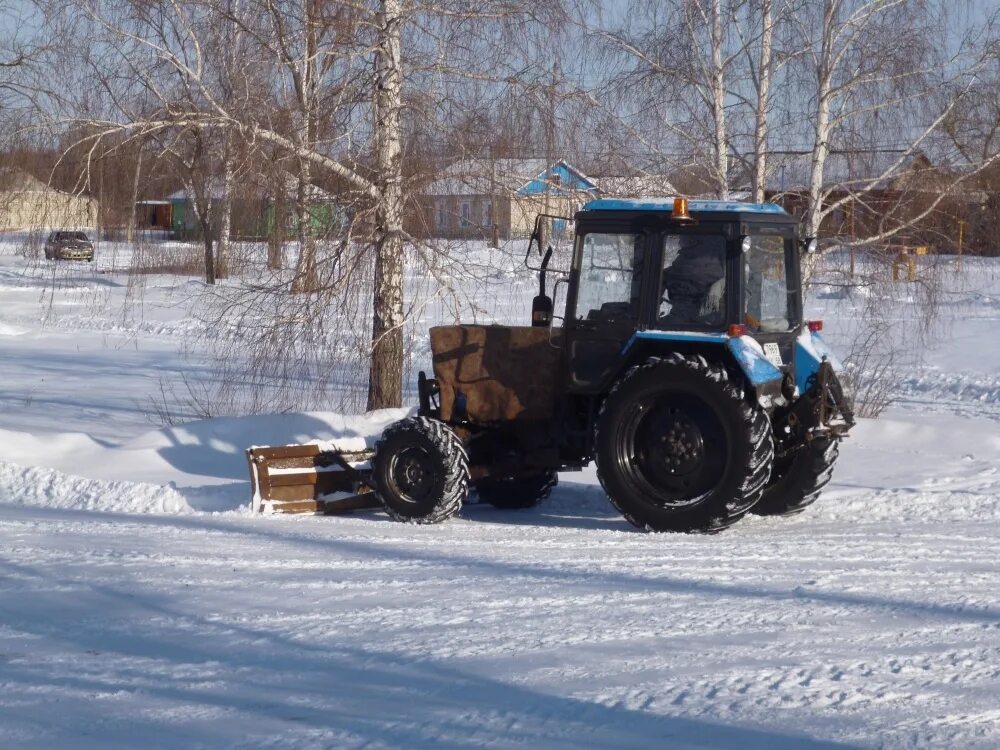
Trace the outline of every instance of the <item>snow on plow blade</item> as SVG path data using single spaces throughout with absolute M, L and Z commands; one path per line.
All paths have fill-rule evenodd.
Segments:
M 370 462 L 373 452 L 369 450 L 354 452 L 327 450 L 314 444 L 274 447 L 252 447 L 247 450 L 252 493 L 251 506 L 254 512 L 305 513 L 337 514 L 354 510 L 382 507 L 379 498 L 372 490 Z

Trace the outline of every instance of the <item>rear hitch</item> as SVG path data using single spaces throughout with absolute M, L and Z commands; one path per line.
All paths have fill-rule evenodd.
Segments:
M 827 428 L 838 437 L 845 435 L 850 428 L 854 426 L 855 422 L 852 406 L 845 396 L 842 385 L 827 357 L 823 358 L 816 376 L 818 393 L 817 398 L 819 405 L 819 425 Z M 842 421 L 836 422 L 838 415 Z
M 775 425 L 779 434 L 783 431 L 790 436 L 799 436 L 787 442 L 784 451 L 778 450 L 779 456 L 799 449 L 815 440 L 843 439 L 855 423 L 853 409 L 831 364 L 824 358 L 805 392 L 780 416 L 776 415 Z

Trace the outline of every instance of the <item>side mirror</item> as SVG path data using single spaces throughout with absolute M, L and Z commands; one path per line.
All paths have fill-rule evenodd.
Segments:
M 534 327 L 547 327 L 552 325 L 552 314 L 554 304 L 552 298 L 544 294 L 541 294 L 534 297 L 532 303 L 531 325 Z
M 807 237 L 800 240 L 801 251 L 807 254 L 812 254 L 816 252 L 818 248 L 818 242 L 816 237 Z
M 546 293 L 546 271 L 554 249 L 549 245 L 543 258 L 538 275 L 539 281 L 539 294 L 533 298 L 531 324 L 533 326 L 551 326 L 552 321 L 553 301 Z

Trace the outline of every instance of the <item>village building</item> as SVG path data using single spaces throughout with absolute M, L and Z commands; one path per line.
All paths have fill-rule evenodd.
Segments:
M 829 209 L 821 223 L 820 236 L 828 242 L 854 243 L 871 237 L 888 236 L 875 244 L 901 249 L 923 247 L 933 253 L 954 253 L 964 244 L 966 250 L 974 250 L 975 237 L 969 230 L 976 217 L 982 214 L 986 197 L 983 192 L 959 183 L 960 172 L 952 168 L 934 163 L 928 156 L 920 152 L 905 158 L 898 152 L 833 153 L 828 158 L 825 173 L 824 208 Z M 770 178 L 765 200 L 781 204 L 790 214 L 800 218 L 805 216 L 809 203 L 808 181 L 811 156 L 807 154 L 774 154 L 770 160 Z
M 613 174 L 596 177 L 601 197 L 640 198 L 644 197 L 655 198 L 669 198 L 681 195 L 674 186 L 670 178 L 665 175 L 642 172 L 630 175 Z
M 495 160 L 463 160 L 449 166 L 439 178 L 425 187 L 415 202 L 416 206 L 407 219 L 407 230 L 415 236 L 453 239 L 468 238 L 488 239 L 495 235 L 500 239 L 526 237 L 532 232 L 536 215 L 540 213 L 570 218 L 582 204 L 599 194 L 596 182 L 563 160 L 547 166 L 543 159 L 499 159 Z
M 298 218 L 295 208 L 297 185 L 295 177 L 288 175 L 285 193 L 276 200 L 268 193 L 267 184 L 244 185 L 232 196 L 231 239 L 264 239 L 277 234 L 291 238 L 298 232 Z M 202 229 L 195 208 L 195 202 L 187 189 L 179 189 L 164 199 L 139 201 L 135 205 L 136 229 L 145 236 L 162 236 L 176 240 L 190 240 L 200 237 Z M 307 192 L 311 229 L 316 236 L 322 237 L 341 230 L 347 222 L 347 214 L 333 195 L 315 185 L 308 185 Z M 203 200 L 207 203 L 211 218 L 210 224 L 217 238 L 221 227 L 220 212 L 224 195 L 222 179 L 214 179 L 205 189 Z
M 98 222 L 98 202 L 91 197 L 57 190 L 22 169 L 0 169 L 0 231 L 59 229 L 86 229 L 95 227 Z

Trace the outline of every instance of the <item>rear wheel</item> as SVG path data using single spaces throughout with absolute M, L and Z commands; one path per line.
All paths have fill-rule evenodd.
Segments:
M 817 500 L 822 490 L 830 480 L 836 462 L 839 456 L 839 441 L 835 439 L 818 438 L 775 459 L 772 476 L 753 512 L 760 515 L 793 515 L 801 512 Z
M 436 420 L 423 417 L 405 419 L 390 425 L 376 445 L 373 461 L 373 474 L 378 493 L 388 514 L 395 520 L 423 524 L 439 523 L 458 513 L 468 494 L 469 480 L 468 459 L 462 442 L 448 426 Z
M 538 474 L 524 477 L 502 479 L 489 478 L 478 481 L 475 486 L 481 500 L 501 509 L 525 509 L 535 507 L 546 499 L 558 483 L 558 474 L 553 471 L 546 471 Z
M 663 359 L 652 359 L 628 372 L 608 394 L 598 418 L 595 440 L 599 478 L 612 503 L 632 524 L 650 531 L 718 531 L 736 522 L 756 503 L 769 477 L 774 448 L 769 419 L 764 411 L 743 397 L 742 388 L 731 382 L 724 367 L 706 362 L 704 358 L 673 354 Z

